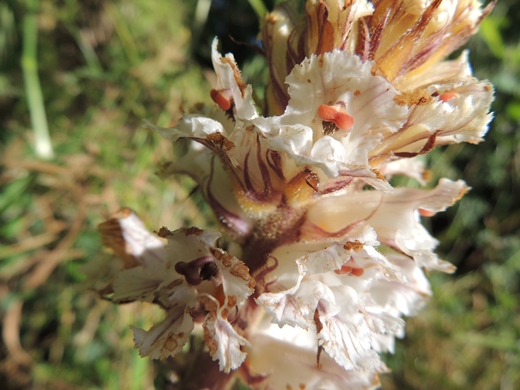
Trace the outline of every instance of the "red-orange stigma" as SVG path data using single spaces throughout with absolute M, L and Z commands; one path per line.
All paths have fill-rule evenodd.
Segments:
M 347 263 L 341 267 L 341 268 L 334 271 L 337 274 L 341 275 L 348 274 L 359 277 L 363 275 L 364 273 L 364 269 L 359 267 L 353 267 Z
M 436 214 L 436 212 L 420 208 L 419 209 L 419 214 L 422 216 L 426 217 L 430 217 Z
M 354 123 L 354 119 L 343 109 L 337 105 L 328 105 L 322 104 L 318 109 L 318 116 L 324 121 L 329 122 L 333 122 L 339 129 L 343 130 L 347 130 L 351 128 Z
M 459 96 L 457 93 L 453 92 L 445 92 L 439 96 L 439 99 L 444 102 L 448 102 L 450 100 Z
M 213 89 L 210 91 L 210 95 L 212 99 L 222 110 L 227 111 L 232 107 L 233 102 L 231 90 L 227 89 L 219 90 Z

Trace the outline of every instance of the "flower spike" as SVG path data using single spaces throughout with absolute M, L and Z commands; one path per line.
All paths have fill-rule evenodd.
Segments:
M 215 105 L 198 105 L 172 129 L 146 124 L 171 142 L 186 142 L 186 153 L 161 167 L 161 177 L 183 173 L 196 181 L 222 233 L 190 227 L 171 231 L 163 227 L 155 234 L 148 231 L 137 216 L 127 209 L 99 226 L 103 244 L 122 260 L 104 271 L 103 283 L 92 283 L 99 293 L 117 303 L 140 301 L 155 304 L 164 309 L 164 320 L 148 330 L 133 328 L 135 344 L 141 355 L 163 360 L 174 356 L 176 366 L 196 367 L 213 379 L 214 389 L 229 389 L 237 378 L 254 388 L 371 389 L 380 386 L 379 375 L 388 371 L 379 354 L 393 351 L 396 338 L 404 337 L 404 316 L 416 315 L 432 293 L 425 271 L 454 272 L 455 266 L 440 259 L 434 251 L 438 243 L 423 226 L 420 220 L 445 210 L 470 190 L 464 182 L 442 179 L 432 188 L 393 188 L 389 183 L 393 175 L 406 175 L 425 186 L 430 176 L 421 157 L 437 146 L 461 142 L 480 143 L 493 116 L 489 111 L 493 96 L 492 84 L 473 78 L 466 51 L 453 61 L 445 58 L 473 35 L 493 4 L 482 9 L 478 0 L 306 0 L 303 19 L 290 4 L 280 3 L 260 24 L 270 77 L 265 92 L 265 108 L 257 109 L 251 85 L 246 83 L 232 54 L 220 55 L 215 38 L 211 54 L 216 77 L 210 96 Z M 179 370 L 179 388 L 206 388 L 209 378 L 187 378 Z M 195 354 L 189 340 L 192 334 L 204 341 L 208 353 Z

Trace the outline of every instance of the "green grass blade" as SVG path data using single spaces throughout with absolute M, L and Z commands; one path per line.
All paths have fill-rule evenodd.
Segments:
M 37 11 L 40 0 L 31 0 L 27 3 L 28 9 L 23 19 L 23 49 L 21 63 L 23 73 L 25 88 L 32 126 L 35 138 L 35 152 L 37 156 L 43 159 L 50 159 L 54 158 L 54 154 L 49 133 L 48 125 L 40 82 L 38 74 L 37 57 L 37 40 L 38 36 Z
M 262 0 L 248 0 L 251 6 L 259 18 L 262 19 L 268 13 L 268 9 L 267 8 Z

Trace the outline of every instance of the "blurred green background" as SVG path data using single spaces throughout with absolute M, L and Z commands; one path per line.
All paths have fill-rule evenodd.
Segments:
M 261 86 L 266 62 L 251 49 L 234 41 L 254 43 L 258 31 L 257 12 L 261 12 L 262 1 L 100 0 L 8 0 L 0 3 L 0 323 L 0 389 L 140 389 L 165 388 L 169 372 L 159 363 L 140 358 L 133 346 L 130 324 L 148 328 L 162 316 L 158 310 L 144 305 L 113 306 L 84 289 L 81 267 L 104 255 L 95 226 L 123 205 L 134 209 L 150 228 L 213 225 L 199 195 L 189 196 L 194 184 L 185 178 L 164 182 L 155 177 L 155 164 L 171 157 L 171 144 L 141 126 L 143 118 L 167 127 L 177 119 L 179 106 L 209 101 L 210 43 L 215 35 L 221 36 L 221 50 L 234 52 L 248 82 Z M 512 390 L 520 388 L 520 130 L 520 5 L 512 0 L 502 0 L 468 45 L 475 76 L 489 79 L 496 85 L 495 117 L 485 143 L 477 145 L 458 145 L 436 149 L 426 158 L 435 182 L 439 177 L 462 178 L 474 189 L 454 207 L 427 221 L 431 230 L 441 243 L 437 253 L 459 267 L 456 275 L 430 274 L 434 296 L 419 316 L 408 320 L 406 339 L 398 341 L 395 355 L 384 356 L 393 373 L 383 377 L 384 389 L 497 389 Z M 47 124 L 55 158 L 42 159 L 35 151 L 35 132 L 44 131 Z M 270 9 L 275 1 L 263 2 Z

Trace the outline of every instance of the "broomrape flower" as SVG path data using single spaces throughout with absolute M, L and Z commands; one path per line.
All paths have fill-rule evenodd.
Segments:
M 388 371 L 378 353 L 393 350 L 395 337 L 404 337 L 404 317 L 416 314 L 431 292 L 423 270 L 454 271 L 454 266 L 438 258 L 434 252 L 437 242 L 421 224 L 421 217 L 445 210 L 469 189 L 464 182 L 441 179 L 434 189 L 391 188 L 390 176 L 401 173 L 426 183 L 422 163 L 415 158 L 432 150 L 436 145 L 481 141 L 491 117 L 492 85 L 472 78 L 466 52 L 453 61 L 444 58 L 470 37 L 493 5 L 482 9 L 477 1 L 464 0 L 404 1 L 395 0 L 373 1 L 308 0 L 303 21 L 287 3 L 279 6 L 263 21 L 262 36 L 270 71 L 264 115 L 260 114 L 252 98 L 252 89 L 243 79 L 231 53 L 222 57 L 214 40 L 211 56 L 218 81 L 210 94 L 216 106 L 198 106 L 171 129 L 149 126 L 173 142 L 188 142 L 186 154 L 161 167 L 161 175 L 188 174 L 198 183 L 224 234 L 193 228 L 149 232 L 130 210 L 100 225 L 104 244 L 123 260 L 105 285 L 95 287 L 118 303 L 138 300 L 162 306 L 166 319 L 148 330 L 133 328 L 135 343 L 141 355 L 162 360 L 182 352 L 192 333 L 201 335 L 213 360 L 218 361 L 219 374 L 200 355 L 191 358 L 206 375 L 189 379 L 192 387 L 229 388 L 237 378 L 253 387 L 270 388 L 341 389 L 373 388 L 379 385 L 378 375 Z

